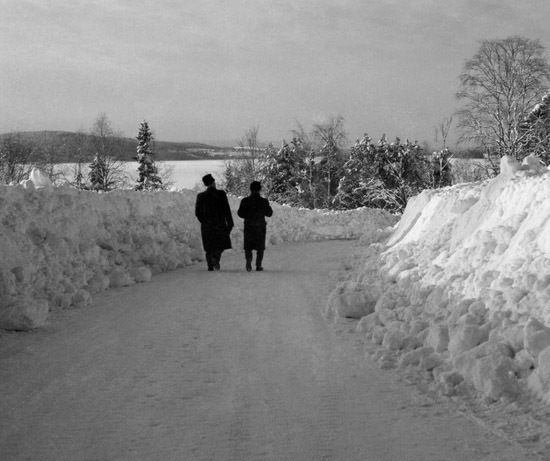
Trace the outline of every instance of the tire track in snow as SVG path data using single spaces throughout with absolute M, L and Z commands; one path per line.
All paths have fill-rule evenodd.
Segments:
M 245 273 L 241 254 L 224 255 L 221 272 L 210 273 L 202 265 L 160 275 L 147 284 L 112 290 L 96 297 L 94 306 L 53 316 L 47 328 L 28 335 L 3 335 L 1 342 L 7 341 L 4 356 L 0 348 L 0 456 L 3 460 L 190 460 L 356 460 L 461 461 L 468 458 L 481 461 L 530 459 L 524 453 L 440 408 L 414 404 L 408 387 L 363 361 L 362 352 L 344 327 L 328 325 L 323 316 L 327 296 L 334 282 L 329 275 L 344 260 L 360 250 L 350 241 L 279 245 L 267 249 L 264 273 Z

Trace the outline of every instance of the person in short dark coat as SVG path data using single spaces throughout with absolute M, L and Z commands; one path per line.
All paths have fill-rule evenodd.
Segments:
M 225 191 L 216 189 L 215 179 L 209 174 L 202 178 L 203 182 L 207 189 L 197 195 L 195 210 L 195 214 L 201 225 L 201 234 L 203 246 L 205 252 L 208 271 L 219 270 L 221 255 L 224 250 L 232 248 L 230 237 L 230 233 L 234 225 L 233 219 L 227 197 Z
M 265 249 L 266 227 L 266 222 L 265 217 L 272 217 L 273 211 L 268 200 L 260 196 L 261 184 L 257 181 L 253 181 L 250 185 L 251 194 L 247 197 L 243 198 L 241 202 L 237 213 L 239 217 L 244 218 L 244 246 L 246 262 L 246 270 L 251 272 L 252 268 L 253 250 L 256 250 L 256 271 L 263 271 L 262 263 Z

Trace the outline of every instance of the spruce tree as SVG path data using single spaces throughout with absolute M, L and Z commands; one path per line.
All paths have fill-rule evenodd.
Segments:
M 112 180 L 110 179 L 107 165 L 105 161 L 100 154 L 96 153 L 92 162 L 89 166 L 90 170 L 88 174 L 92 190 L 100 191 L 108 191 L 112 189 L 114 184 Z
M 522 122 L 520 126 L 520 131 L 522 142 L 522 158 L 532 154 L 540 158 L 546 166 L 550 164 L 550 93 L 546 93 L 538 104 L 535 105 Z
M 133 157 L 139 162 L 138 171 L 139 176 L 136 182 L 135 190 L 156 190 L 162 188 L 162 181 L 158 174 L 158 169 L 155 164 L 154 159 L 154 153 L 150 145 L 153 139 L 153 137 L 148 125 L 147 121 L 143 121 L 140 126 L 136 139 L 138 140 L 137 153 L 136 157 Z

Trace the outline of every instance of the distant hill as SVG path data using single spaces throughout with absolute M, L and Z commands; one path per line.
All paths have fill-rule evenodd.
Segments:
M 58 163 L 72 163 L 78 160 L 79 154 L 84 158 L 94 155 L 90 144 L 91 135 L 77 132 L 57 131 L 23 131 L 21 132 L 0 134 L 0 141 L 7 136 L 15 136 L 22 142 L 44 150 Z M 152 146 L 156 155 L 155 160 L 159 161 L 172 160 L 200 160 L 234 158 L 237 154 L 230 148 L 192 142 L 168 142 L 155 140 Z M 131 161 L 136 154 L 137 140 L 133 138 L 122 137 L 117 139 L 117 146 L 115 156 L 118 160 Z

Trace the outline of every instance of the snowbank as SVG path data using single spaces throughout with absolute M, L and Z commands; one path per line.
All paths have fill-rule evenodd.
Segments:
M 513 398 L 526 389 L 532 390 L 550 403 L 550 200 L 550 177 L 547 169 L 530 157 L 521 165 L 506 156 L 501 163 L 501 174 L 495 179 L 481 183 L 463 184 L 436 191 L 425 191 L 409 202 L 402 218 L 387 242 L 370 245 L 353 273 L 332 293 L 328 312 L 345 317 L 362 317 L 357 327 L 371 341 L 381 346 L 375 357 L 382 366 L 419 366 L 430 373 L 444 395 L 454 395 L 469 383 L 489 399 Z
M 22 185 L 0 187 L 0 322 L 0 329 L 26 330 L 41 326 L 50 310 L 89 305 L 94 294 L 110 287 L 126 286 L 150 280 L 152 274 L 176 269 L 203 260 L 203 254 L 199 225 L 194 215 L 195 193 L 189 190 L 170 192 L 152 192 L 116 191 L 104 194 L 76 190 L 69 187 L 54 188 L 42 175 L 36 174 Z M 291 208 L 274 204 L 274 217 L 268 220 L 268 245 L 291 241 L 343 238 L 357 238 L 366 233 L 376 233 L 377 229 L 394 224 L 397 219 L 387 213 L 366 209 L 336 213 Z M 231 235 L 234 251 L 242 251 L 242 221 L 235 215 L 240 199 L 229 197 L 236 225 Z

